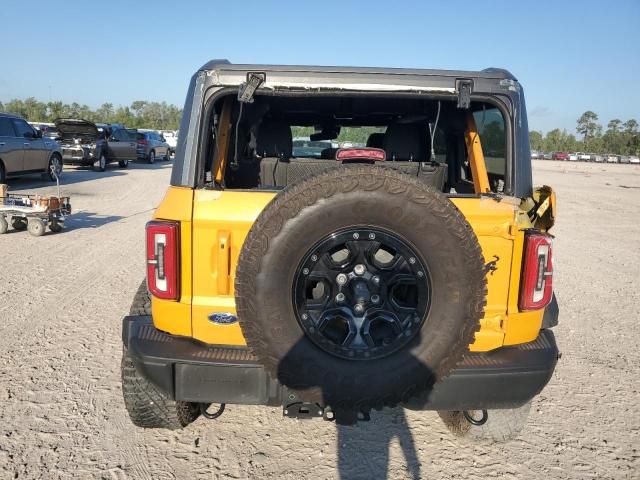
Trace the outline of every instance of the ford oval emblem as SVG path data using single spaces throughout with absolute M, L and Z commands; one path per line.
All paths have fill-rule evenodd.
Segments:
M 209 321 L 216 324 L 223 325 L 233 324 L 238 321 L 237 316 L 230 313 L 213 313 L 208 316 Z

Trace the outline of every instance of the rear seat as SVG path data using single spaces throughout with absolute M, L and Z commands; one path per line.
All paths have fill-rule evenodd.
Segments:
M 261 126 L 258 132 L 256 153 L 262 157 L 260 164 L 260 178 L 262 187 L 271 188 L 281 188 L 327 170 L 340 167 L 341 163 L 335 161 L 336 149 L 324 149 L 321 159 L 299 158 L 291 158 L 292 146 L 291 128 L 285 124 L 272 123 Z M 387 156 L 387 160 L 376 165 L 398 170 L 410 175 L 417 176 L 426 183 L 441 191 L 444 187 L 447 169 L 446 165 L 435 165 L 418 161 L 426 159 L 428 135 L 422 126 L 415 124 L 395 124 L 389 126 L 386 134 L 375 133 L 376 139 L 370 138 L 368 142 L 385 149 Z
M 389 125 L 382 139 L 382 147 L 386 153 L 386 160 L 382 163 L 386 167 L 393 168 L 409 175 L 417 176 L 422 181 L 440 191 L 444 190 L 448 165 L 428 162 L 430 144 L 428 130 L 425 124 L 402 124 L 398 123 Z M 372 134 L 367 143 L 379 144 L 380 136 L 372 140 L 371 136 L 381 134 Z

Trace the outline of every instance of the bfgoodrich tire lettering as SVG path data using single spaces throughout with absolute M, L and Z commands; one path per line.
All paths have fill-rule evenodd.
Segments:
M 290 187 L 276 196 L 260 215 L 250 230 L 240 255 L 235 286 L 239 321 L 248 344 L 270 373 L 305 401 L 322 403 L 346 409 L 393 406 L 430 387 L 434 382 L 447 375 L 468 349 L 483 313 L 486 291 L 483 256 L 476 237 L 465 218 L 447 198 L 410 176 L 388 169 L 370 166 L 337 168 Z M 304 333 L 294 312 L 291 289 L 296 267 L 312 245 L 320 239 L 342 229 L 356 226 L 371 227 L 395 233 L 420 254 L 430 274 L 433 287 L 430 307 L 419 334 L 405 347 L 385 357 L 367 360 L 350 360 L 333 355 L 319 348 Z

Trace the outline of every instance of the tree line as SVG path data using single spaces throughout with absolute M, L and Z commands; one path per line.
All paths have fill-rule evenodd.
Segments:
M 20 115 L 28 121 L 37 122 L 52 122 L 57 118 L 79 118 L 99 123 L 120 123 L 131 128 L 145 128 L 159 130 L 177 130 L 182 114 L 182 110 L 176 106 L 161 102 L 153 102 L 141 100 L 134 101 L 128 106 L 115 106 L 111 103 L 105 103 L 93 111 L 89 106 L 79 104 L 75 102 L 70 104 L 59 101 L 42 102 L 32 96 L 24 100 L 14 98 L 5 104 L 0 101 L 0 110 Z
M 531 149 L 546 152 L 574 152 L 579 151 L 600 154 L 636 155 L 640 153 L 640 135 L 638 122 L 634 119 L 630 119 L 624 122 L 619 119 L 613 119 L 607 123 L 607 129 L 603 131 L 603 127 L 598 121 L 598 115 L 592 111 L 585 111 L 577 121 L 576 132 L 582 137 L 579 138 L 563 129 L 553 129 L 545 135 L 539 131 L 530 131 L 530 141 Z
M 84 104 L 73 103 L 69 104 L 58 101 L 42 102 L 32 96 L 24 100 L 14 98 L 5 104 L 0 101 L 0 110 L 20 115 L 29 121 L 38 122 L 52 122 L 57 118 L 80 118 L 100 123 L 120 123 L 132 128 L 146 128 L 160 130 L 173 130 L 178 129 L 182 113 L 181 109 L 165 102 L 155 102 L 136 100 L 128 106 L 115 106 L 111 103 L 104 103 L 95 110 Z M 632 155 L 640 153 L 640 135 L 638 122 L 634 119 L 625 120 L 615 119 L 608 122 L 606 131 L 598 121 L 598 115 L 592 111 L 585 111 L 577 121 L 576 131 L 582 138 L 578 138 L 564 129 L 554 129 L 545 134 L 539 131 L 530 131 L 530 149 L 547 152 L 559 151 L 566 152 L 581 151 L 590 153 Z M 365 143 L 369 134 L 380 129 L 372 127 L 368 128 L 347 128 L 343 128 L 337 141 L 351 141 Z M 313 128 L 297 127 L 294 131 L 294 136 L 308 136 L 313 132 Z

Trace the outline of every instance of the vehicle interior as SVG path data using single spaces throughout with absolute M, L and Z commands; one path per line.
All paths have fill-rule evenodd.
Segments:
M 487 102 L 471 102 L 470 109 L 460 109 L 453 98 L 427 98 L 423 96 L 323 95 L 292 96 L 256 95 L 251 103 L 238 101 L 236 94 L 218 98 L 210 108 L 205 125 L 210 140 L 202 151 L 204 168 L 200 183 L 207 188 L 279 190 L 312 175 L 350 163 L 373 163 L 386 168 L 393 168 L 418 178 L 443 193 L 458 194 L 478 193 L 478 185 L 474 183 L 473 142 L 482 146 L 479 154 L 489 184 L 480 191 L 499 193 L 504 191 L 505 184 L 507 141 L 504 118 L 499 108 Z M 379 151 L 369 157 L 365 147 L 384 151 L 384 160 Z M 346 149 L 360 149 L 354 159 L 347 152 L 337 153 Z

